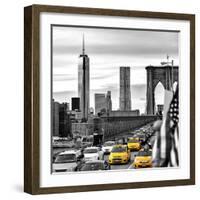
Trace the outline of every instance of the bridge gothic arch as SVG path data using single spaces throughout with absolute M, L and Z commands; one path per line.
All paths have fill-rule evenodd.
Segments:
M 155 115 L 155 88 L 159 82 L 163 85 L 164 89 L 170 90 L 175 82 L 178 82 L 178 66 L 173 66 L 173 70 L 172 71 L 172 66 L 148 66 L 147 68 L 146 66 L 147 78 L 147 82 L 146 101 L 146 111 L 147 115 Z M 173 75 L 172 73 L 173 71 Z
M 155 87 L 154 90 L 155 104 L 155 111 L 157 114 L 157 107 L 158 109 L 157 105 L 162 105 L 164 101 L 164 92 L 165 90 L 163 84 L 159 81 Z

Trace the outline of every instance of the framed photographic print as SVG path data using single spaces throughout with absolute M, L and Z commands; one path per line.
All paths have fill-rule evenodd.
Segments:
M 40 5 L 32 5 L 24 9 L 24 73 L 25 77 L 24 90 L 25 94 L 24 109 L 24 191 L 33 194 L 72 192 L 166 186 L 185 185 L 191 185 L 195 183 L 195 16 L 190 14 L 151 12 L 71 7 Z

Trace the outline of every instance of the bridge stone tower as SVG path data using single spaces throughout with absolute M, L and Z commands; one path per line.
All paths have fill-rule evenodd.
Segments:
M 174 82 L 178 82 L 178 66 L 173 66 L 173 76 L 172 73 L 172 66 L 148 66 L 146 67 L 147 75 L 147 83 L 146 102 L 146 114 L 149 115 L 154 115 L 155 113 L 155 96 L 154 92 L 155 88 L 160 81 L 163 86 L 164 88 L 170 90 L 172 86 L 172 84 L 174 84 Z M 173 79 L 173 83 L 172 82 Z

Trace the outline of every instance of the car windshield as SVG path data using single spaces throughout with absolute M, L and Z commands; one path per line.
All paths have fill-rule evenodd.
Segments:
M 120 146 L 116 146 L 118 147 L 113 147 L 112 152 L 125 152 L 126 151 L 126 147 Z
M 99 151 L 96 149 L 86 149 L 85 148 L 84 153 L 97 153 Z
M 131 143 L 132 142 L 138 142 L 138 139 L 136 138 L 132 138 L 127 141 L 129 142 Z
M 76 160 L 76 155 L 74 154 L 60 154 L 62 155 L 58 155 L 55 160 L 55 163 L 64 163 L 75 162 Z
M 112 146 L 116 143 L 112 142 L 106 142 L 105 141 L 104 146 Z
M 102 163 L 87 163 L 81 167 L 81 171 L 85 171 L 98 170 L 104 170 L 104 164 Z
M 152 154 L 152 152 L 150 151 L 139 151 L 137 156 L 151 156 Z

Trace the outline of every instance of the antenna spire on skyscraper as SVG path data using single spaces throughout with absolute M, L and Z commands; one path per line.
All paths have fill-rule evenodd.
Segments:
M 83 41 L 82 48 L 82 53 L 84 56 L 85 52 L 85 43 L 84 32 L 83 34 L 82 43 Z

